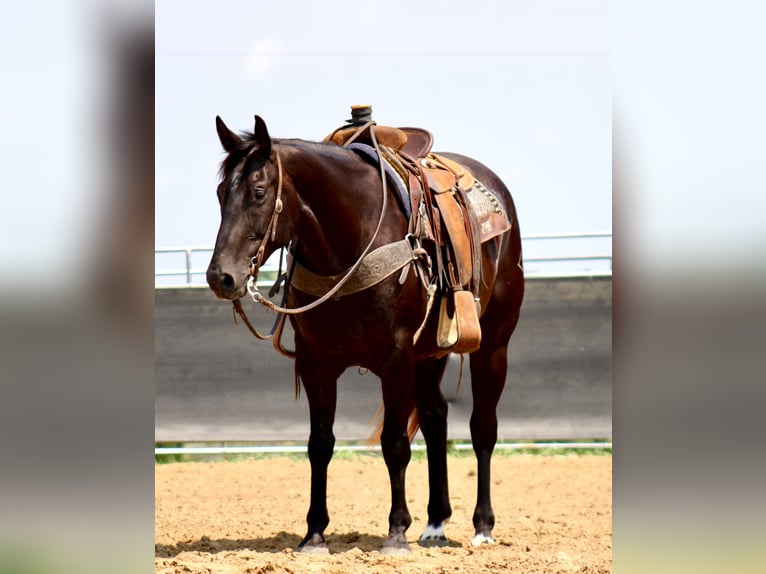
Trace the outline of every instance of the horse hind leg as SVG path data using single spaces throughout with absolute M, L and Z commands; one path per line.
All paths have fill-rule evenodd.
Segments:
M 495 517 L 491 503 L 491 458 L 497 439 L 497 417 L 496 410 L 505 382 L 507 363 L 507 344 L 488 349 L 483 346 L 471 356 L 471 369 L 473 400 L 473 409 L 470 421 L 470 427 L 473 447 L 477 460 L 477 500 L 473 518 L 475 534 L 471 544 L 475 546 L 494 542 L 492 532 L 495 522 Z
M 417 544 L 426 547 L 440 547 L 449 545 L 445 532 L 445 524 L 452 514 L 449 498 L 447 471 L 447 418 L 448 406 L 439 386 L 447 363 L 448 355 L 437 359 L 426 359 L 416 364 L 415 373 L 415 399 L 420 427 L 426 442 L 429 481 L 428 523 Z
M 387 409 L 385 417 L 381 442 L 384 458 L 389 474 L 391 489 L 391 509 L 389 515 L 389 532 L 380 552 L 385 555 L 407 555 L 411 553 L 406 537 L 406 532 L 411 524 L 412 519 L 406 504 L 405 487 L 405 478 L 406 468 L 411 456 L 410 447 L 406 430 L 407 417 L 403 418 Z

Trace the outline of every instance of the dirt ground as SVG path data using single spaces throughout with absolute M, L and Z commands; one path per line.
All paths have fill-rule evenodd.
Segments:
M 611 456 L 585 455 L 520 455 L 493 458 L 493 505 L 497 520 L 494 531 L 495 545 L 473 548 L 469 543 L 474 534 L 471 522 L 476 493 L 475 458 L 466 456 L 450 457 L 448 464 L 453 515 L 445 530 L 451 542 L 449 548 L 421 549 L 415 542 L 426 525 L 427 469 L 425 460 L 414 460 L 407 469 L 407 500 L 414 520 L 408 532 L 412 556 L 383 556 L 378 552 L 386 532 L 390 498 L 386 467 L 381 457 L 357 455 L 332 461 L 329 472 L 328 504 L 331 520 L 326 535 L 331 555 L 305 555 L 294 551 L 304 534 L 308 504 L 309 462 L 287 458 L 205 463 L 174 463 L 155 466 L 155 573 L 191 573 L 251 574 L 264 573 L 436 573 L 516 572 L 521 573 L 608 573 L 612 566 L 612 487 Z

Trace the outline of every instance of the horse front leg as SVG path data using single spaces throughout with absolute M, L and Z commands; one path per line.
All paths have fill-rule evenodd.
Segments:
M 391 488 L 391 508 L 389 516 L 389 532 L 381 550 L 381 554 L 412 554 L 405 533 L 413 521 L 407 507 L 405 491 L 405 479 L 406 469 L 411 457 L 410 441 L 407 430 L 409 417 L 414 409 L 411 394 L 413 374 L 412 361 L 402 357 L 400 352 L 395 352 L 396 357 L 389 360 L 387 367 L 381 377 L 385 412 L 381 443 L 382 451 L 389 475 Z
M 299 361 L 299 372 L 308 399 L 310 411 L 310 435 L 308 445 L 308 452 L 311 468 L 311 483 L 310 506 L 307 515 L 307 533 L 299 546 L 300 552 L 317 553 L 330 553 L 324 537 L 324 532 L 329 523 L 329 514 L 327 508 L 327 470 L 333 454 L 335 439 L 333 428 L 336 407 L 337 381 L 340 372 L 330 370 L 316 362 L 309 364 Z

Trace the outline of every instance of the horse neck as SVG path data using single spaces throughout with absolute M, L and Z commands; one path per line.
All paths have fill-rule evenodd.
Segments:
M 293 220 L 294 236 L 297 240 L 300 262 L 318 273 L 334 274 L 352 265 L 371 237 L 377 223 L 382 202 L 380 178 L 377 171 L 353 153 L 334 146 L 295 141 L 279 145 L 278 150 L 283 163 L 285 179 L 298 209 L 290 210 Z M 291 200 L 286 196 L 286 202 Z

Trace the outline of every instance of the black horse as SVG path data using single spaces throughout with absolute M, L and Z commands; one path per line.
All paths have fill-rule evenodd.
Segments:
M 310 404 L 310 432 L 308 450 L 311 467 L 311 498 L 307 517 L 308 531 L 299 548 L 303 551 L 328 552 L 324 532 L 329 522 L 326 500 L 327 470 L 335 446 L 334 425 L 338 377 L 350 366 L 359 366 L 375 373 L 381 380 L 384 411 L 380 441 L 390 477 L 391 499 L 388 534 L 382 553 L 410 553 L 405 533 L 412 522 L 405 498 L 405 472 L 411 456 L 411 417 L 416 416 L 427 445 L 429 479 L 428 526 L 419 541 L 422 545 L 445 546 L 444 522 L 451 516 L 447 476 L 447 404 L 439 386 L 449 355 L 436 344 L 435 327 L 430 326 L 414 341 L 427 313 L 429 297 L 418 272 L 395 273 L 367 289 L 340 296 L 336 293 L 315 307 L 318 297 L 288 285 L 285 308 L 311 307 L 303 313 L 289 315 L 295 334 L 295 369 Z M 227 155 L 221 166 L 221 181 L 217 189 L 222 221 L 206 277 L 210 287 L 219 298 L 236 302 L 246 294 L 261 262 L 279 248 L 291 243 L 295 261 L 318 276 L 342 276 L 372 249 L 400 241 L 408 235 L 409 220 L 383 179 L 378 167 L 355 152 L 335 144 L 281 139 L 272 140 L 262 119 L 256 115 L 253 133 L 234 134 L 217 116 L 217 133 Z M 478 464 L 478 490 L 473 522 L 476 533 L 473 544 L 491 543 L 495 519 L 490 500 L 490 460 L 497 438 L 496 408 L 505 383 L 509 340 L 516 326 L 524 290 L 520 234 L 513 200 L 500 178 L 481 163 L 462 155 L 444 154 L 470 171 L 473 177 L 495 193 L 512 223 L 511 229 L 481 244 L 482 279 L 476 290 L 480 303 L 481 345 L 469 355 L 474 409 L 470 421 L 472 441 Z

